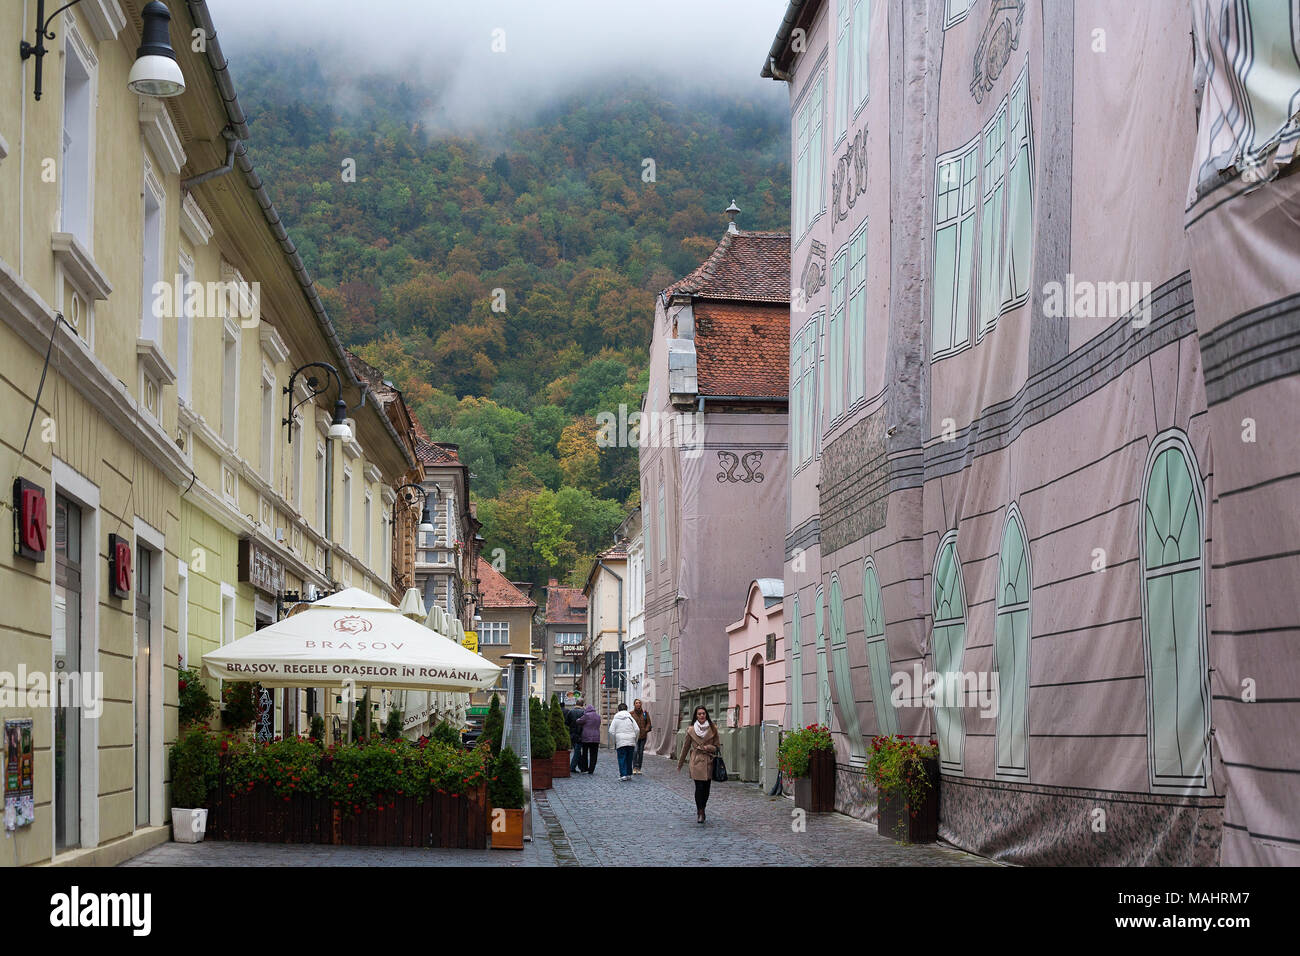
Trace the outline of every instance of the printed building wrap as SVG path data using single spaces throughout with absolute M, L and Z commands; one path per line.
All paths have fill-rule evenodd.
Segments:
M 1292 158 L 1300 138 L 1300 7 L 1292 0 L 1033 2 L 1029 0 L 792 0 L 762 72 L 789 84 L 792 112 L 790 496 L 784 572 L 790 708 L 785 725 L 830 724 L 837 744 L 838 809 L 872 819 L 877 800 L 862 776 L 872 735 L 894 733 L 939 741 L 942 837 L 995 859 L 1032 864 L 1300 863 L 1300 812 L 1293 741 L 1300 726 L 1300 439 L 1288 419 L 1300 403 L 1300 185 Z

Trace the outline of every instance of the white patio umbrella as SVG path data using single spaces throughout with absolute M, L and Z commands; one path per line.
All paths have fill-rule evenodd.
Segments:
M 350 588 L 313 603 L 291 617 L 250 634 L 203 656 L 204 669 L 210 677 L 259 682 L 266 687 L 334 687 L 361 685 L 420 691 L 466 692 L 493 686 L 502 668 L 404 615 L 395 607 L 359 589 Z

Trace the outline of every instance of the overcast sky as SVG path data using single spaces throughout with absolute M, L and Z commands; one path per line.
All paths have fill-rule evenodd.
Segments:
M 441 119 L 450 125 L 497 123 L 608 76 L 664 85 L 665 89 L 720 89 L 784 106 L 789 100 L 783 85 L 758 76 L 788 0 L 469 0 L 208 0 L 215 26 L 238 83 L 239 51 L 266 44 L 309 46 L 343 59 L 356 70 L 369 71 L 388 65 L 428 87 L 446 88 Z

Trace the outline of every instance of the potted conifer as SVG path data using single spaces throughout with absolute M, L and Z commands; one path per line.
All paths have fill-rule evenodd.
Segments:
M 569 733 L 564 718 L 562 706 L 557 695 L 553 694 L 548 711 L 549 718 L 555 749 L 552 761 L 552 778 L 568 778 L 570 774 L 571 742 Z
M 169 754 L 173 832 L 175 842 L 200 843 L 206 831 L 208 795 L 217 786 L 219 767 L 219 756 L 217 743 L 204 727 L 195 725 L 171 747 Z
M 541 702 L 535 697 L 529 697 L 529 716 L 531 759 L 531 786 L 533 790 L 543 790 L 550 789 L 552 785 L 552 765 L 555 748 L 552 729 L 545 715 Z
M 504 716 L 498 695 L 494 694 L 491 699 L 488 712 L 485 718 L 480 740 L 488 742 L 494 757 L 500 753 L 504 728 Z
M 488 795 L 492 809 L 489 815 L 489 825 L 492 849 L 523 849 L 523 821 L 524 791 L 518 756 L 506 745 L 492 763 L 492 770 L 488 785 Z

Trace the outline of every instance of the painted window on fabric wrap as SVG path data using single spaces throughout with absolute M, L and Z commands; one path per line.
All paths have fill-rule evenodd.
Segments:
M 1001 289 L 1005 187 L 1007 111 L 1005 101 L 997 110 L 982 134 L 982 154 L 983 166 L 980 232 L 979 293 L 979 337 L 991 330 L 999 313 Z
M 825 403 L 828 423 L 837 418 L 844 408 L 845 373 L 844 362 L 845 313 L 848 253 L 847 249 L 836 256 L 831 265 L 830 294 L 830 307 L 826 340 L 827 368 L 824 385 L 826 390 Z
M 979 138 L 938 159 L 936 168 L 934 262 L 932 311 L 932 357 L 938 358 L 967 346 L 970 340 L 970 317 L 976 229 L 976 208 Z
M 846 135 L 850 111 L 849 105 L 852 70 L 850 59 L 850 30 L 851 24 L 849 0 L 840 0 L 839 4 L 836 37 L 836 63 L 834 142 L 839 143 Z
M 1172 430 L 1157 438 L 1150 455 L 1143 496 L 1142 567 L 1148 701 L 1148 748 L 1152 788 L 1205 789 L 1208 778 L 1209 697 L 1204 606 L 1203 520 L 1204 492 L 1194 454 L 1182 431 Z
M 869 91 L 868 79 L 870 14 L 871 8 L 870 0 L 856 0 L 853 7 L 853 65 L 852 102 L 858 110 L 866 103 Z
M 960 676 L 966 636 L 966 606 L 960 561 L 957 550 L 957 532 L 953 529 L 945 535 L 937 549 L 933 575 L 933 641 L 934 669 L 939 676 L 934 710 L 940 754 L 941 770 L 960 773 L 963 766 L 964 726 L 960 701 L 954 699 L 961 687 Z
M 887 736 L 899 733 L 897 712 L 892 703 L 892 671 L 885 635 L 885 626 L 882 597 L 877 572 L 872 557 L 866 557 L 864 564 L 864 633 L 868 654 L 868 658 L 878 735 Z
M 1010 150 L 1007 180 L 1006 233 L 999 312 L 1005 312 L 1024 303 L 1028 299 L 1033 237 L 1032 227 L 1034 188 L 1033 150 L 1028 75 L 1027 64 L 1010 92 L 1008 112 L 1010 130 L 1009 145 Z
M 803 675 L 801 655 L 801 618 L 799 597 L 797 592 L 792 599 L 791 636 L 790 640 L 791 652 L 791 729 L 800 729 L 803 725 Z
M 849 243 L 848 352 L 847 390 L 849 403 L 854 403 L 865 398 L 866 334 L 867 223 L 865 220 L 852 236 Z
M 825 590 L 819 586 L 816 593 L 816 604 L 814 609 L 816 640 L 817 719 L 818 723 L 829 728 L 831 724 L 831 698 L 826 643 L 825 614 Z
M 1000 549 L 996 609 L 994 663 L 997 676 L 997 773 L 1003 775 L 1028 776 L 1028 713 L 1030 630 L 1030 592 L 1031 588 L 1029 547 L 1022 517 L 1016 504 L 1009 507 Z
M 866 763 L 866 746 L 862 734 L 850 667 L 842 590 L 838 575 L 832 575 L 830 591 L 829 617 L 831 644 L 832 665 L 841 726 L 848 739 L 851 763 Z

